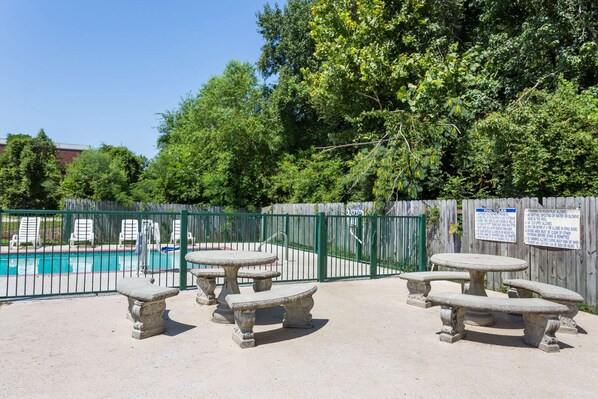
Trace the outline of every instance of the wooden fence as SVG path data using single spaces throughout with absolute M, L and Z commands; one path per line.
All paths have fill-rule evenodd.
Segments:
M 134 212 L 179 212 L 182 210 L 186 210 L 191 213 L 200 213 L 204 212 L 215 213 L 219 213 L 224 212 L 224 207 L 202 207 L 193 205 L 177 204 L 166 204 L 135 202 L 128 206 L 112 201 L 100 201 L 81 199 L 64 199 L 64 210 L 83 211 L 114 211 L 125 212 L 129 211 Z
M 597 224 L 598 198 L 594 197 L 579 198 L 565 197 L 537 199 L 539 198 L 471 200 L 463 201 L 463 231 L 461 252 L 482 253 L 509 256 L 527 260 L 530 266 L 526 271 L 512 273 L 488 273 L 488 287 L 496 290 L 500 288 L 503 278 L 524 278 L 564 287 L 577 292 L 584 297 L 585 303 L 598 310 L 597 296 L 598 292 L 597 247 Z M 534 246 L 525 244 L 523 239 L 524 229 L 524 209 L 580 209 L 580 227 L 581 248 L 576 250 Z M 502 208 L 515 208 L 517 212 L 517 243 L 507 243 L 479 240 L 475 240 L 475 209 L 482 207 L 493 209 Z
M 584 297 L 585 303 L 598 311 L 598 225 L 597 221 L 598 207 L 598 198 L 594 197 L 577 198 L 567 197 L 554 198 L 488 199 L 463 200 L 460 210 L 455 200 L 437 201 L 402 201 L 390 203 L 384 212 L 388 215 L 405 216 L 415 216 L 423 213 L 427 215 L 427 251 L 429 256 L 443 252 L 481 253 L 514 257 L 525 260 L 530 264 L 526 271 L 511 273 L 487 273 L 487 288 L 500 291 L 503 278 L 523 278 L 547 283 L 571 289 Z M 524 209 L 580 209 L 580 226 L 581 248 L 576 250 L 533 246 L 524 243 Z M 502 208 L 515 208 L 517 212 L 517 241 L 513 243 L 479 240 L 475 238 L 475 208 L 497 209 Z M 336 215 L 345 214 L 350 205 L 360 205 L 371 212 L 373 203 L 360 204 L 296 204 L 274 205 L 263 209 L 263 213 L 292 214 L 313 214 L 320 212 Z
M 219 216 L 211 215 L 225 212 L 223 207 L 204 207 L 182 204 L 134 203 L 128 206 L 112 201 L 99 201 L 80 199 L 64 199 L 64 210 L 75 212 L 73 214 L 65 215 L 63 223 L 64 229 L 64 234 L 68 237 L 75 219 L 82 216 L 76 215 L 77 211 L 102 211 L 118 212 L 118 214 L 104 214 L 100 213 L 93 215 L 96 240 L 101 243 L 110 242 L 115 242 L 121 229 L 121 220 L 126 219 L 148 219 L 159 226 L 161 238 L 161 243 L 169 243 L 173 220 L 180 219 L 180 212 L 185 209 L 191 214 L 211 214 L 207 216 L 195 215 L 189 217 L 188 231 L 200 242 L 208 242 L 215 239 L 230 240 L 230 236 L 235 234 L 232 227 L 235 217 Z M 150 214 L 140 217 L 137 212 L 150 212 Z M 243 224 L 244 231 L 246 230 L 245 224 Z

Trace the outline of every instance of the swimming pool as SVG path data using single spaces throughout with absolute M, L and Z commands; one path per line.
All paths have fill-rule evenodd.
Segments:
M 0 276 L 21 275 L 74 273 L 132 271 L 139 270 L 140 258 L 132 251 L 117 251 L 113 252 L 45 253 L 0 255 Z M 164 253 L 157 251 L 149 251 L 147 260 L 148 270 L 167 270 L 178 269 L 180 265 L 180 252 L 176 251 Z

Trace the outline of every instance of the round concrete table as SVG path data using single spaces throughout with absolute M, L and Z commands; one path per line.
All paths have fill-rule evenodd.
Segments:
M 484 280 L 487 272 L 492 271 L 504 272 L 525 270 L 528 266 L 526 261 L 519 259 L 510 257 L 469 253 L 442 253 L 433 255 L 430 259 L 430 262 L 437 265 L 458 269 L 467 270 L 470 275 L 470 282 L 466 293 L 472 295 L 487 296 L 484 286 Z M 472 311 L 468 310 L 465 315 L 465 324 L 484 326 L 490 326 L 494 324 L 494 319 L 491 313 Z
M 220 323 L 225 323 L 234 324 L 234 316 L 233 312 L 227 304 L 225 299 L 228 294 L 236 294 L 240 293 L 237 280 L 238 270 L 244 266 L 255 266 L 273 263 L 278 259 L 276 255 L 262 252 L 248 251 L 224 250 L 202 250 L 188 253 L 185 257 L 187 262 L 198 264 L 218 266 L 223 268 L 225 273 L 224 284 L 217 299 L 218 304 L 212 315 L 212 321 Z

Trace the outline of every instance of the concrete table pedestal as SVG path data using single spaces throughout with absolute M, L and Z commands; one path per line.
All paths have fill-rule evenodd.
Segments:
M 217 300 L 218 304 L 212 315 L 212 321 L 218 323 L 233 324 L 235 323 L 233 311 L 231 310 L 226 301 L 226 296 L 230 294 L 239 294 L 240 292 L 237 279 L 240 268 L 246 266 L 254 266 L 270 264 L 274 262 L 278 259 L 276 255 L 268 253 L 252 251 L 214 250 L 202 250 L 188 253 L 185 258 L 189 263 L 223 267 L 225 274 L 223 286 Z

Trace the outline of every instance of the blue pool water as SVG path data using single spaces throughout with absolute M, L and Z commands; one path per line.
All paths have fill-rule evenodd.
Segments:
M 139 269 L 140 259 L 133 251 L 117 251 L 115 252 L 78 253 L 66 253 L 6 254 L 0 255 L 0 276 L 34 274 L 82 273 L 89 272 L 110 272 L 126 270 L 135 271 Z M 157 251 L 149 251 L 147 260 L 148 270 L 161 270 L 178 269 L 180 265 L 180 252 L 176 251 L 164 253 Z

